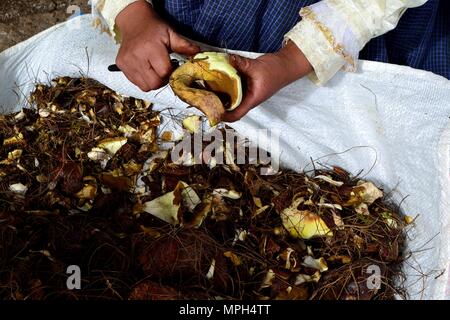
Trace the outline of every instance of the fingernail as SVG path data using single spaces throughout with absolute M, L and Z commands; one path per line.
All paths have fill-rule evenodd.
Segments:
M 231 55 L 230 58 L 230 63 L 234 66 L 238 65 L 239 61 L 238 58 L 239 60 L 238 56 L 234 55 Z

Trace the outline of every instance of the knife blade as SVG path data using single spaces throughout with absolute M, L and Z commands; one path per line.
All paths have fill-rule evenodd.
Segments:
M 186 56 L 179 54 L 175 53 L 171 53 L 173 54 L 170 54 L 171 60 L 171 64 L 174 69 L 178 68 L 180 66 L 185 63 L 188 59 Z M 122 72 L 122 70 L 115 64 L 113 64 L 108 66 L 108 71 L 113 72 Z

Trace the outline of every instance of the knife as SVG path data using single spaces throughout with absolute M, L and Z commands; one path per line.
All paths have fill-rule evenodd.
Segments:
M 170 54 L 172 67 L 175 69 L 177 68 L 186 62 L 188 59 L 186 56 L 175 53 L 171 53 L 173 54 Z M 113 65 L 108 66 L 108 71 L 113 72 L 121 72 L 121 69 L 115 64 L 111 64 Z

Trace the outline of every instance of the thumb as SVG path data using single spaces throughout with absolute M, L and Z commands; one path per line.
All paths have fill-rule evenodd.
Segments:
M 177 53 L 190 56 L 193 55 L 197 54 L 200 50 L 200 48 L 196 45 L 192 43 L 178 34 L 172 30 L 169 30 L 169 35 L 170 47 L 172 51 Z
M 237 55 L 230 55 L 229 59 L 232 66 L 240 73 L 248 76 L 252 68 L 251 67 L 253 63 L 253 60 Z

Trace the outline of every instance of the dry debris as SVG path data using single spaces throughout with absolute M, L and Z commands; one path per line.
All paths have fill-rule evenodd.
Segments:
M 0 117 L 0 299 L 354 299 L 389 299 L 404 292 L 396 281 L 403 258 L 405 219 L 383 201 L 383 192 L 370 182 L 361 180 L 336 167 L 329 170 L 316 170 L 308 174 L 284 171 L 272 176 L 259 175 L 258 165 L 217 165 L 212 168 L 205 164 L 183 166 L 171 163 L 167 151 L 159 150 L 158 131 L 161 119 L 148 102 L 122 96 L 88 78 L 74 79 L 62 77 L 54 80 L 51 86 L 37 85 L 29 100 L 37 109 L 24 109 L 18 113 Z M 66 267 L 77 264 L 82 270 L 82 290 L 67 290 Z M 374 288 L 368 280 L 374 267 L 380 271 L 380 286 Z

